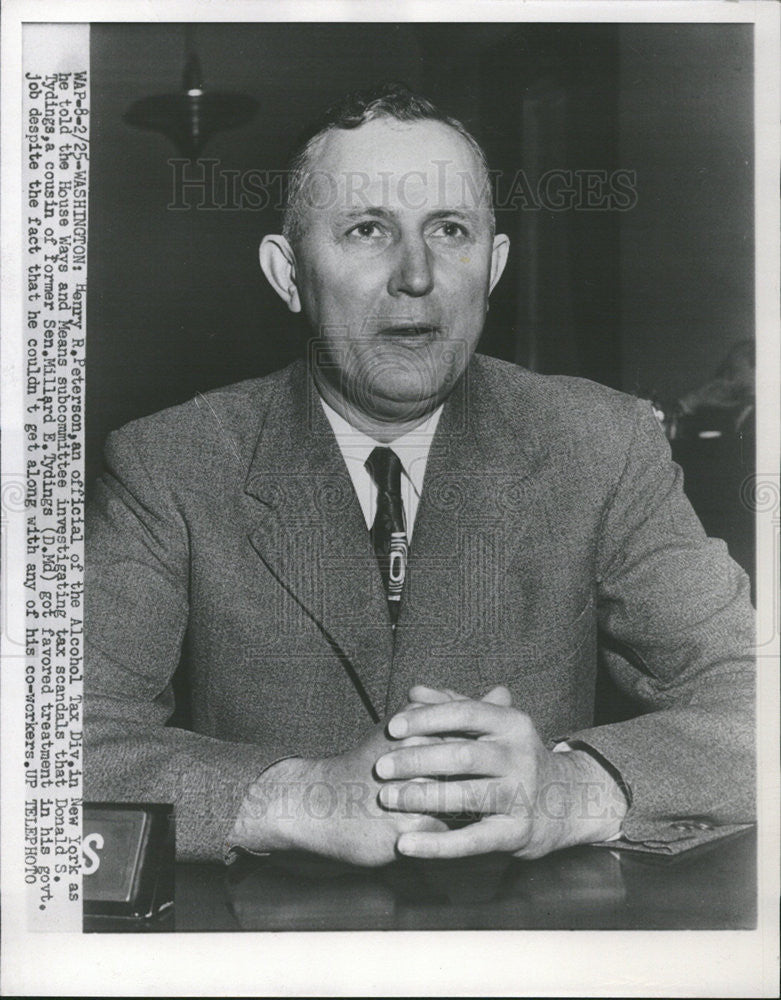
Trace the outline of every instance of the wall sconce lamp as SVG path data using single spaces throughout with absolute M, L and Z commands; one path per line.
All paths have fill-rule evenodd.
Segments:
M 231 92 L 211 92 L 204 89 L 200 61 L 193 42 L 193 25 L 185 25 L 185 65 L 181 92 L 155 95 L 135 101 L 123 116 L 123 120 L 131 126 L 161 133 L 172 141 L 182 156 L 191 159 L 197 157 L 211 136 L 220 131 L 236 128 L 249 122 L 257 112 L 259 103 L 247 94 Z

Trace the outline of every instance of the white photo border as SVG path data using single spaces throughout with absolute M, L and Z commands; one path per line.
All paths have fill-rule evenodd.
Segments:
M 679 932 L 544 931 L 279 933 L 116 935 L 30 934 L 15 915 L 24 912 L 14 876 L 22 854 L 18 814 L 25 794 L 18 761 L 22 732 L 18 684 L 10 671 L 2 670 L 2 973 L 3 993 L 54 995 L 313 995 L 776 996 L 778 975 L 779 817 L 778 567 L 779 515 L 777 499 L 774 511 L 757 517 L 757 564 L 760 634 L 770 637 L 761 650 L 758 705 L 760 786 L 759 923 L 755 931 Z M 781 9 L 773 0 L 714 2 L 707 0 L 606 0 L 598 3 L 557 0 L 472 0 L 468 3 L 419 0 L 397 3 L 276 0 L 149 0 L 5 0 L 2 13 L 2 376 L 3 478 L 23 468 L 23 444 L 19 419 L 23 399 L 21 227 L 21 31 L 24 22 L 179 21 L 411 21 L 690 22 L 753 23 L 755 31 L 756 225 L 756 326 L 758 365 L 758 471 L 778 494 L 779 442 L 779 230 L 779 29 Z M 3 598 L 7 622 L 24 612 L 24 595 L 10 586 Z M 9 533 L 2 556 L 9 571 L 22 556 L 24 540 Z

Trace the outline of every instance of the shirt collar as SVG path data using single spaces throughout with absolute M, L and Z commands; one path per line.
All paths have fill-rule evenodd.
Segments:
M 337 442 L 346 462 L 364 464 L 375 447 L 391 447 L 399 458 L 404 472 L 419 496 L 422 492 L 423 482 L 428 455 L 444 404 L 440 404 L 427 418 L 423 423 L 386 445 L 377 441 L 356 428 L 335 411 L 321 396 L 320 401 L 326 416 L 336 436 Z

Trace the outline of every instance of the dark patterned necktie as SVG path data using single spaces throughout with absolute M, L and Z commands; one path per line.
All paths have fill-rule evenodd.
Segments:
M 385 587 L 391 619 L 395 627 L 406 573 L 408 546 L 405 528 L 401 495 L 401 461 L 389 447 L 376 447 L 366 461 L 366 466 L 378 489 L 376 516 L 371 530 L 371 537 Z

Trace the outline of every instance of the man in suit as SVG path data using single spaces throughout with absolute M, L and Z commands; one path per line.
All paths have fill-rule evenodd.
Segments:
M 396 856 L 455 857 L 497 850 L 532 858 L 570 844 L 608 842 L 630 849 L 675 851 L 727 833 L 753 817 L 752 620 L 747 580 L 720 542 L 707 539 L 682 492 L 680 477 L 649 405 L 583 380 L 544 377 L 475 354 L 491 292 L 506 263 L 509 240 L 496 232 L 484 156 L 464 127 L 400 87 L 347 99 L 320 122 L 294 159 L 283 234 L 264 237 L 259 255 L 263 272 L 290 310 L 303 313 L 312 334 L 308 358 L 266 378 L 243 382 L 127 426 L 111 436 L 89 521 L 86 796 L 175 802 L 180 858 L 231 858 L 235 850 L 305 849 L 360 864 L 383 864 Z M 598 648 L 617 682 L 638 704 L 638 718 L 597 727 L 592 724 Z M 173 708 L 171 679 L 183 651 L 189 671 L 191 730 L 166 725 Z

